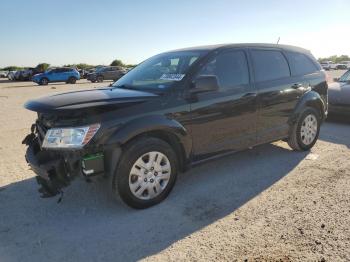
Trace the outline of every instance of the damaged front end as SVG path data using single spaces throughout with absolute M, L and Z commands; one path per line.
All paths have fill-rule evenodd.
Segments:
M 27 162 L 31 168 L 37 175 L 36 180 L 40 186 L 39 191 L 41 193 L 41 197 L 52 197 L 62 193 L 62 189 L 70 184 L 72 180 L 81 174 L 86 177 L 104 173 L 104 164 L 103 153 L 94 153 L 91 149 L 85 149 L 81 148 L 77 149 L 58 149 L 43 148 L 43 145 L 46 133 L 47 133 L 49 129 L 42 125 L 38 119 L 36 123 L 32 125 L 31 134 L 26 136 L 22 143 L 28 146 L 25 157 Z

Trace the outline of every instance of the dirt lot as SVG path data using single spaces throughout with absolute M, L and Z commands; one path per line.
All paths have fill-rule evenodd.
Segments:
M 133 261 L 142 259 L 160 261 L 206 260 L 253 261 L 350 261 L 350 121 L 328 121 L 322 126 L 320 139 L 311 152 L 292 152 L 284 142 L 265 145 L 199 166 L 180 176 L 172 193 L 166 201 L 155 207 L 141 211 L 133 210 L 120 203 L 111 202 L 106 194 L 103 180 L 88 184 L 79 180 L 66 190 L 63 201 L 58 204 L 56 199 L 40 199 L 34 177 L 24 160 L 25 147 L 21 143 L 22 138 L 29 132 L 29 128 L 36 117 L 34 113 L 24 110 L 23 105 L 26 100 L 49 94 L 71 90 L 91 88 L 109 84 L 93 84 L 82 81 L 75 85 L 57 84 L 41 87 L 29 83 L 0 80 L 0 101 L 1 105 L 0 126 L 0 261 Z

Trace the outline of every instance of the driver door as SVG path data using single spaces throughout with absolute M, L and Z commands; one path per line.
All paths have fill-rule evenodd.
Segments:
M 256 144 L 257 104 L 257 93 L 254 87 L 250 82 L 250 76 L 246 51 L 235 49 L 222 52 L 215 55 L 202 67 L 193 80 L 201 76 L 212 75 L 217 77 L 219 86 L 219 90 L 205 93 L 196 94 L 191 103 L 191 127 L 193 143 L 194 160 L 198 160 L 209 157 L 212 155 L 229 151 L 242 149 Z

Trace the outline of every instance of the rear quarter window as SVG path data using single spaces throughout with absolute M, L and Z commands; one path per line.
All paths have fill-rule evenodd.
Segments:
M 283 54 L 279 51 L 271 50 L 253 50 L 251 51 L 254 68 L 255 82 L 261 82 L 271 80 L 275 80 L 291 76 L 290 75 L 290 70 L 286 59 Z
M 290 52 L 286 52 L 286 55 L 290 65 L 292 75 L 294 76 L 305 75 L 313 73 L 317 71 L 318 71 L 318 69 L 314 63 L 305 55 L 300 53 Z

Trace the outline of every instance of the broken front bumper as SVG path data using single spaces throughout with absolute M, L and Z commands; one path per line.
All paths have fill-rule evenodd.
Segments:
M 23 140 L 23 144 L 29 145 L 28 146 L 25 157 L 27 162 L 31 168 L 37 175 L 36 180 L 40 186 L 39 191 L 42 195 L 42 197 L 51 197 L 61 193 L 63 188 L 68 186 L 74 178 L 82 174 L 82 175 L 87 176 L 99 174 L 103 174 L 104 165 L 103 154 L 99 153 L 97 158 L 93 155 L 89 155 L 83 150 L 48 150 L 42 149 L 39 138 L 33 133 L 32 133 Z

